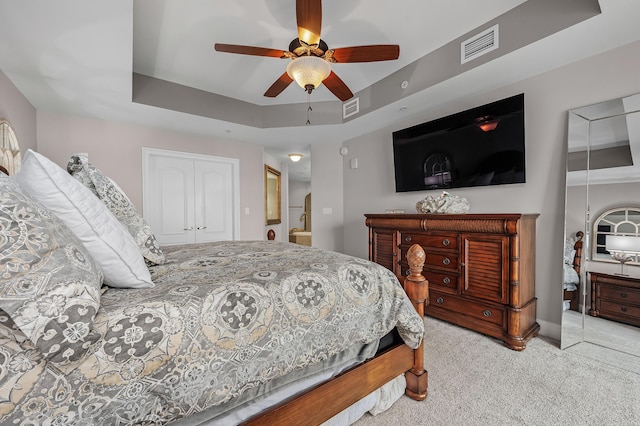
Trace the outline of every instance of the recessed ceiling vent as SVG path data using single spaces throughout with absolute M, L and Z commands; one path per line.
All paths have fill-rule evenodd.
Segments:
M 498 24 L 468 39 L 461 43 L 461 64 L 463 64 L 479 57 L 499 47 L 498 36 Z
M 345 119 L 359 113 L 359 98 L 354 98 L 344 103 L 343 104 L 343 119 Z

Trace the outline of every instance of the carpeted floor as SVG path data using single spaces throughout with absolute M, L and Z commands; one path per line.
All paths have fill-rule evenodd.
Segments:
M 429 373 L 429 395 L 425 401 L 417 402 L 403 396 L 387 411 L 375 417 L 367 414 L 354 424 L 358 426 L 381 425 L 403 426 L 408 425 L 462 425 L 466 426 L 481 425 L 640 425 L 640 375 L 566 350 L 560 350 L 558 342 L 541 337 L 533 338 L 523 352 L 509 350 L 498 340 L 432 318 L 426 317 L 425 365 Z
M 640 328 L 597 317 L 593 317 L 574 311 L 565 311 L 563 315 L 562 340 L 566 351 L 582 356 L 590 358 L 640 374 Z M 582 326 L 584 322 L 584 330 Z

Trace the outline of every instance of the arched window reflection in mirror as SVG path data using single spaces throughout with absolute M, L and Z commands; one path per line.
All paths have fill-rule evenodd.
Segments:
M 592 247 L 592 260 L 616 263 L 620 262 L 612 257 L 612 249 L 616 248 L 609 237 L 632 237 L 630 238 L 617 239 L 618 242 L 632 246 L 640 244 L 640 207 L 623 207 L 609 210 L 600 215 L 594 222 L 593 230 L 594 240 Z M 640 254 L 632 248 L 627 251 L 629 259 L 626 263 L 633 264 L 640 264 Z M 620 251 L 624 251 L 625 247 L 620 247 Z M 609 238 L 609 245 L 606 244 Z
M 0 165 L 4 167 L 8 171 L 11 176 L 20 170 L 21 162 L 21 157 L 20 150 L 17 138 L 13 129 L 8 121 L 0 118 Z

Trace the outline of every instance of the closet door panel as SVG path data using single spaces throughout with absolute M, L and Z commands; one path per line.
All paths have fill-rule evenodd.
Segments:
M 161 245 L 197 243 L 237 239 L 239 234 L 239 161 L 236 159 L 143 148 L 143 173 L 144 215 Z
M 194 200 L 194 160 L 181 159 L 152 155 L 149 159 L 149 175 L 148 190 L 150 194 L 151 205 L 146 214 L 146 219 L 160 244 L 178 244 L 191 242 L 195 241 Z
M 195 208 L 196 242 L 203 242 L 227 240 L 233 240 L 234 200 L 233 167 L 227 163 L 211 161 L 195 161 Z

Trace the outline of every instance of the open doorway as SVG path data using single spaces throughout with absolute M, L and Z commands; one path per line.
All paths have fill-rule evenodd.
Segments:
M 289 242 L 308 246 L 312 246 L 312 228 L 311 205 L 311 182 L 310 159 L 308 155 L 299 162 L 307 161 L 305 163 L 295 165 L 294 170 L 290 169 L 289 178 Z

